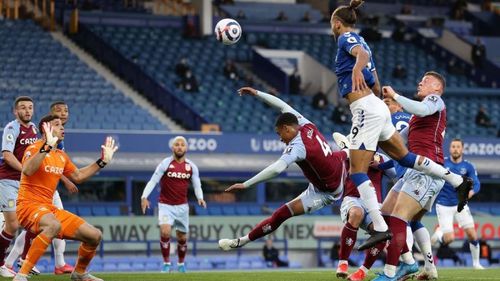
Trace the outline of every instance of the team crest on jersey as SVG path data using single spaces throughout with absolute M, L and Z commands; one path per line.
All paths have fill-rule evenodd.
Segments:
M 190 170 L 191 172 L 191 168 L 190 164 L 185 164 L 185 170 L 189 172 Z
M 59 155 L 60 159 L 64 164 L 65 162 L 65 160 L 63 156 L 61 155 Z
M 466 168 L 461 168 L 460 170 L 460 174 L 463 175 L 465 175 L 467 172 Z
M 172 169 L 176 167 L 172 164 L 170 164 L 169 169 Z

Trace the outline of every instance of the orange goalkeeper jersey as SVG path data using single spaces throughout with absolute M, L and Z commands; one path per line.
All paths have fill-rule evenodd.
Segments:
M 68 156 L 64 151 L 57 149 L 53 149 L 45 157 L 37 171 L 33 175 L 29 176 L 22 173 L 20 183 L 20 185 L 17 202 L 24 204 L 35 203 L 52 204 L 53 200 L 53 196 L 57 187 L 59 181 L 62 175 L 69 177 L 77 168 L 72 162 Z M 23 165 L 29 158 L 38 153 L 44 142 L 43 140 L 37 140 L 34 144 L 29 146 L 25 151 L 22 161 Z

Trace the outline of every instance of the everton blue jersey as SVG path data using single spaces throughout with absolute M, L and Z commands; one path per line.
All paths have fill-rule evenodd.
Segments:
M 362 72 L 367 84 L 370 88 L 375 84 L 375 79 L 372 73 L 375 69 L 375 63 L 370 49 L 363 38 L 357 34 L 352 32 L 346 32 L 337 39 L 338 45 L 337 53 L 335 59 L 335 70 L 338 80 L 338 86 L 339 92 L 342 97 L 352 92 L 352 70 L 356 62 L 356 57 L 351 54 L 352 49 L 357 46 L 362 46 L 368 53 L 370 57 L 369 62 Z
M 411 118 L 411 114 L 404 112 L 396 112 L 391 115 L 392 121 L 393 124 L 398 132 L 400 132 L 405 128 L 409 126 L 409 122 Z M 397 178 L 399 178 L 403 176 L 406 171 L 407 168 L 398 164 L 395 160 L 394 162 L 394 166 L 396 170 L 396 174 Z
M 477 174 L 476 170 L 473 164 L 465 160 L 459 163 L 455 163 L 451 161 L 447 156 L 445 159 L 444 166 L 454 173 L 470 177 L 473 181 L 473 189 L 476 194 L 480 191 L 480 183 Z M 437 198 L 436 202 L 441 205 L 448 206 L 454 206 L 458 205 L 457 194 L 453 186 L 448 183 L 445 183 Z
M 57 144 L 57 149 L 63 150 L 64 152 L 65 148 L 64 145 L 64 141 L 62 141 Z

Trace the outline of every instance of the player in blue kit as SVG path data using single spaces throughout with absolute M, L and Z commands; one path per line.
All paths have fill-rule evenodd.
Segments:
M 461 212 L 457 212 L 456 207 L 458 203 L 456 196 L 456 192 L 452 186 L 445 184 L 437 198 L 436 209 L 439 225 L 439 227 L 433 235 L 431 241 L 434 245 L 437 242 L 448 244 L 454 241 L 454 235 L 453 222 L 455 218 L 459 225 L 465 232 L 469 241 L 469 245 L 472 257 L 474 269 L 485 269 L 481 266 L 479 256 L 480 250 L 475 227 L 474 221 L 469 208 L 466 205 Z M 450 144 L 449 153 L 450 151 L 450 157 L 445 158 L 444 166 L 450 169 L 450 171 L 471 177 L 474 183 L 473 188 L 469 194 L 469 199 L 480 191 L 480 183 L 474 165 L 463 158 L 463 141 L 460 139 L 453 139 Z
M 471 181 L 449 171 L 426 157 L 410 153 L 404 144 L 402 138 L 393 126 L 390 113 L 385 104 L 378 98 L 374 94 L 370 88 L 376 85 L 376 79 L 371 70 L 374 64 L 370 49 L 362 37 L 354 32 L 354 26 L 357 20 L 356 9 L 364 2 L 361 0 L 352 0 L 348 6 L 340 6 L 333 13 L 331 19 L 331 28 L 338 44 L 337 53 L 335 59 L 335 71 L 338 79 L 339 91 L 342 97 L 346 98 L 349 104 L 352 115 L 352 126 L 350 134 L 350 168 L 351 178 L 357 187 L 361 198 L 373 222 L 374 230 L 368 240 L 357 249 L 362 250 L 375 246 L 379 242 L 391 239 L 392 236 L 387 224 L 382 217 L 373 186 L 367 175 L 368 167 L 378 146 L 393 159 L 397 160 L 400 165 L 420 171 L 428 175 L 448 181 L 457 189 L 460 203 L 458 207 L 462 208 L 466 202 L 468 193 L 472 185 Z

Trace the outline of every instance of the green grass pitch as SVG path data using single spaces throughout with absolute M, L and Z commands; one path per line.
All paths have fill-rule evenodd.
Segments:
M 333 270 L 311 269 L 313 270 L 285 270 L 249 271 L 220 271 L 190 272 L 183 274 L 175 272 L 168 274 L 146 272 L 142 273 L 94 273 L 94 275 L 108 281 L 148 281 L 161 280 L 190 281 L 219 281 L 223 280 L 232 281 L 263 281 L 267 280 L 272 281 L 327 281 L 338 280 L 335 275 Z M 443 269 L 439 270 L 439 280 L 447 281 L 466 280 L 474 281 L 487 280 L 500 280 L 500 268 L 488 269 L 480 271 L 470 269 L 460 268 L 458 269 Z M 48 281 L 69 280 L 69 275 L 61 276 L 45 275 L 31 277 L 29 281 Z M 375 276 L 372 272 L 367 280 L 371 280 Z M 379 271 L 379 268 L 374 271 Z M 1 281 L 5 278 L 0 278 Z

